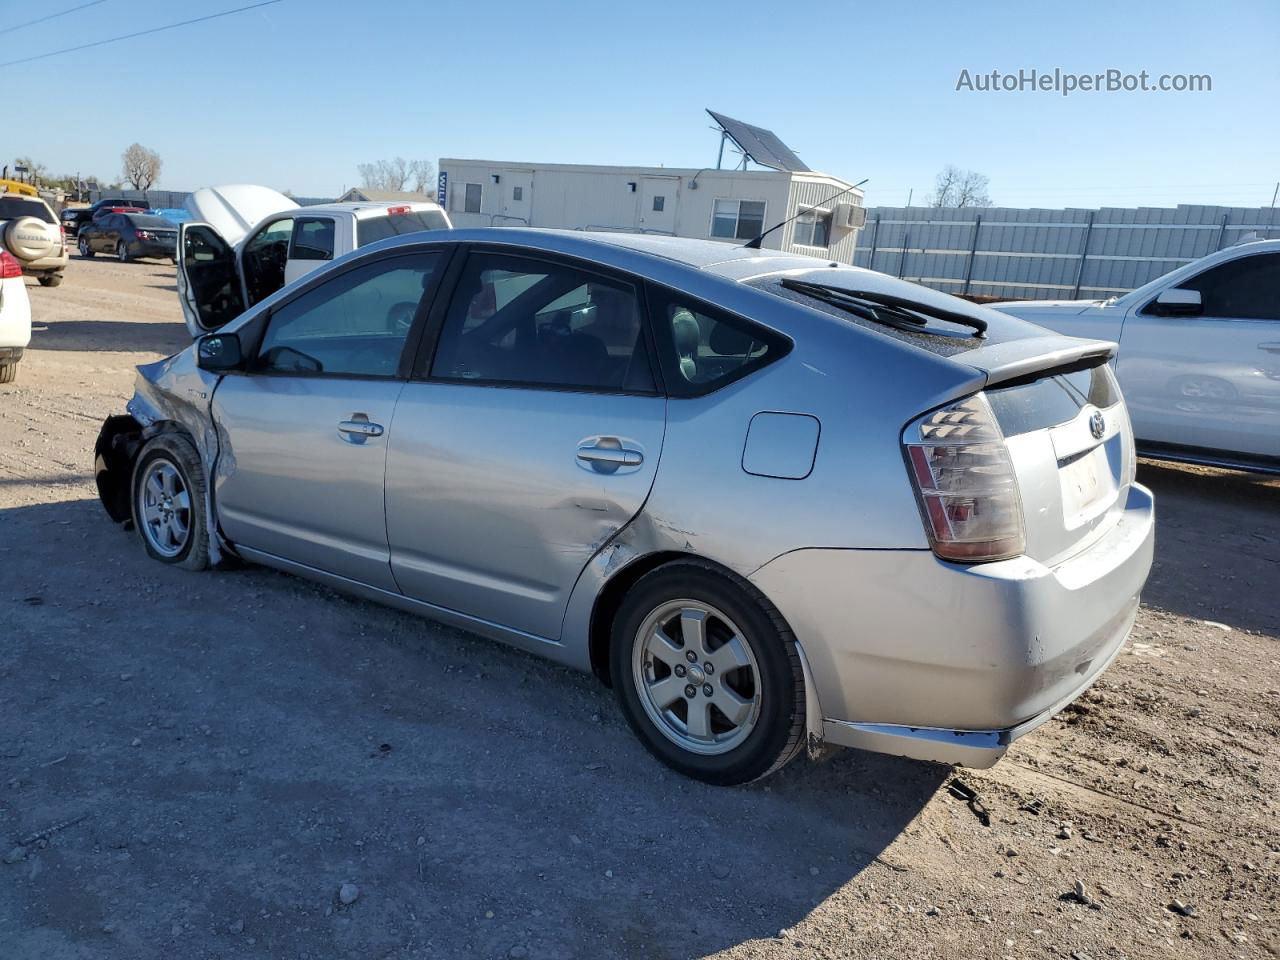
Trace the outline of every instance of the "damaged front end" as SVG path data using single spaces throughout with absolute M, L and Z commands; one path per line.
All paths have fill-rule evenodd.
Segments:
M 193 442 L 198 451 L 207 476 L 211 479 L 218 449 L 217 437 L 210 414 L 210 398 L 221 375 L 202 370 L 197 365 L 194 345 L 161 361 L 138 366 L 134 397 L 127 404 L 127 414 L 107 416 L 95 444 L 95 479 L 100 499 L 107 513 L 117 523 L 132 524 L 132 485 L 134 465 L 141 450 L 150 438 L 167 431 L 181 431 Z M 210 561 L 217 563 L 227 549 L 217 531 L 211 483 L 206 485 L 208 502 L 205 515 L 209 518 Z

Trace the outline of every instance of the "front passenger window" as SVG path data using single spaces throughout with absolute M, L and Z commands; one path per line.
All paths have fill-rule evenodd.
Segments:
M 272 311 L 254 369 L 258 372 L 282 374 L 367 376 L 395 377 L 407 337 L 423 300 L 434 286 L 441 254 L 423 253 L 381 259 L 347 271 Z

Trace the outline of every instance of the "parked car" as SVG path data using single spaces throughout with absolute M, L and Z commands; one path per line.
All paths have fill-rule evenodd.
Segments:
M 142 258 L 162 258 L 177 262 L 178 226 L 164 218 L 138 213 L 110 213 L 81 227 L 78 244 L 80 255 L 89 259 L 99 252 L 113 255 L 121 262 Z
M 40 285 L 52 287 L 60 284 L 69 259 L 64 232 L 48 203 L 38 196 L 23 195 L 13 192 L 0 193 L 0 245 L 19 261 L 24 274 L 36 277 Z
M 1121 297 L 1103 301 L 1010 302 L 993 305 L 998 309 L 1065 334 L 1114 340 L 1120 344 L 1114 365 L 1130 411 L 1140 452 L 1152 457 L 1280 473 L 1280 239 L 1243 243 L 1189 263 Z
M 104 198 L 87 207 L 66 207 L 62 212 L 62 224 L 67 236 L 72 239 L 78 238 L 79 229 L 97 216 L 112 212 L 127 212 L 144 211 L 146 208 L 119 198 Z
M 1108 363 L 1113 344 L 1058 336 L 1006 315 L 876 273 L 800 256 L 679 238 L 510 229 L 417 232 L 361 249 L 276 292 L 172 358 L 141 367 L 128 415 L 108 418 L 96 445 L 98 491 L 111 517 L 134 523 L 148 555 L 196 571 L 232 554 L 478 632 L 590 672 L 613 686 L 627 720 L 650 751 L 677 770 L 714 783 L 742 783 L 780 768 L 807 743 L 827 742 L 982 768 L 1080 694 L 1121 651 L 1152 560 L 1153 498 L 1134 478 L 1133 436 Z
M 31 318 L 29 300 L 23 278 L 21 263 L 7 250 L 0 247 L 0 383 L 12 382 L 16 379 L 17 367 L 31 338 Z
M 177 284 L 187 326 L 193 337 L 216 329 L 283 287 L 337 257 L 377 240 L 423 230 L 451 228 L 449 217 L 435 202 L 410 202 L 391 205 L 366 202 L 340 203 L 301 207 L 289 197 L 268 188 L 254 185 L 232 185 L 198 190 L 185 201 L 193 221 L 181 224 L 180 243 L 182 253 Z

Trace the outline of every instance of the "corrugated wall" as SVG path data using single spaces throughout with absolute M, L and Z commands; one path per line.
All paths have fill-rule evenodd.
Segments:
M 1273 209 L 1180 205 L 1176 208 L 1026 209 L 1004 208 L 869 208 L 866 227 L 860 231 L 854 264 L 922 283 L 945 292 L 1027 299 L 1102 298 L 1127 292 L 1183 264 L 1250 237 L 1280 239 L 1280 217 Z

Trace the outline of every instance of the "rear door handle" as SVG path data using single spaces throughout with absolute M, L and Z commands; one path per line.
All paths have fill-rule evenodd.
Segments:
M 621 467 L 636 467 L 643 463 L 643 456 L 640 451 L 624 447 L 621 441 L 614 437 L 597 437 L 581 442 L 577 448 L 577 459 L 584 467 L 603 473 L 615 473 Z
M 1269 352 L 1276 353 L 1280 353 L 1280 342 L 1265 342 L 1258 345 L 1259 349 Z

